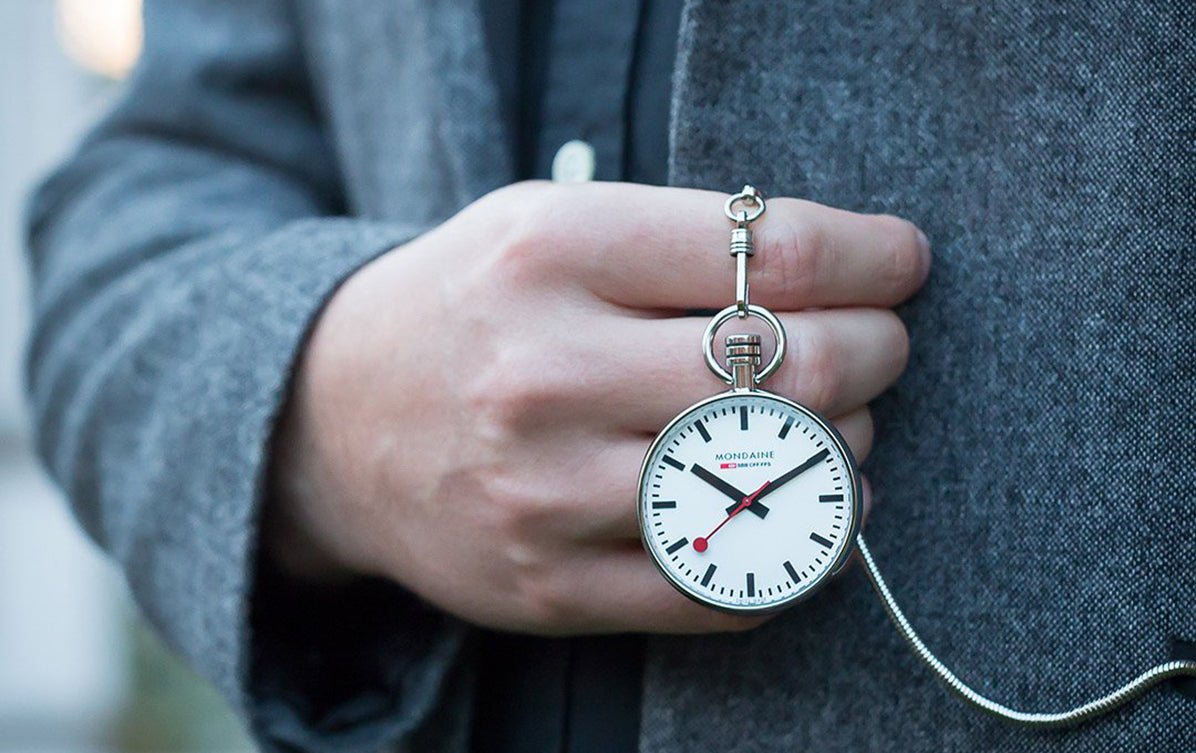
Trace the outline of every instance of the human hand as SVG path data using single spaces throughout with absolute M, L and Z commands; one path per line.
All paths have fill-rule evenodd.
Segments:
M 662 579 L 640 547 L 636 515 L 637 470 L 654 434 L 685 407 L 724 388 L 702 365 L 700 340 L 707 318 L 684 316 L 686 310 L 723 308 L 734 291 L 734 262 L 725 250 L 728 227 L 718 192 L 609 183 L 566 185 L 535 182 L 513 185 L 482 197 L 436 229 L 364 266 L 336 292 L 316 323 L 298 369 L 293 393 L 278 427 L 262 546 L 286 568 L 313 578 L 338 573 L 384 575 L 466 621 L 494 628 L 543 634 L 723 631 L 755 626 L 761 619 L 722 614 L 693 604 Z M 770 198 L 766 215 L 753 226 L 757 252 L 749 268 L 753 301 L 771 308 L 786 326 L 794 350 L 768 386 L 831 417 L 860 461 L 871 449 L 872 427 L 866 404 L 896 380 L 907 360 L 907 333 L 890 309 L 920 288 L 930 265 L 925 239 L 910 222 L 888 216 L 860 215 L 794 199 Z

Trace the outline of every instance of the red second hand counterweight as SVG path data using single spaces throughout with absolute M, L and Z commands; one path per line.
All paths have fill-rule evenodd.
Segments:
M 736 508 L 705 537 L 698 537 L 693 542 L 693 548 L 700 553 L 704 552 L 708 547 L 709 539 L 713 537 L 727 522 L 737 515 L 743 510 L 750 506 L 755 497 L 767 487 L 772 482 L 766 481 L 762 486 L 742 500 Z

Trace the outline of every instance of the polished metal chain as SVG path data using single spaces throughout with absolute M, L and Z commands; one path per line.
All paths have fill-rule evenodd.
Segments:
M 1078 725 L 1105 714 L 1136 698 L 1154 686 L 1168 679 L 1183 676 L 1196 677 L 1196 661 L 1176 660 L 1154 666 L 1112 692 L 1072 709 L 1058 712 L 1029 712 L 1014 709 L 987 698 L 962 681 L 928 648 L 911 625 L 889 589 L 862 535 L 858 535 L 856 540 L 868 577 L 879 596 L 891 620 L 908 645 L 927 667 L 954 692 L 977 709 L 1001 719 L 1021 725 L 1038 728 L 1057 728 Z

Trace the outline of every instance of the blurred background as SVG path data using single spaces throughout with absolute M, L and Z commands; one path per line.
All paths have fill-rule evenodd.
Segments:
M 29 418 L 23 402 L 23 348 L 29 322 L 27 274 L 20 227 L 26 196 L 35 180 L 66 153 L 114 95 L 139 54 L 141 43 L 140 0 L 0 0 L 0 753 L 135 751 L 249 751 L 254 750 L 215 692 L 177 662 L 140 621 L 120 577 L 74 523 L 65 504 L 32 455 Z

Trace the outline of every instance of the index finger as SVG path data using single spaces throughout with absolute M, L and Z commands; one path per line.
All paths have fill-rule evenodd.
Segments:
M 732 224 L 723 211 L 726 194 L 710 191 L 616 183 L 593 183 L 559 187 L 565 193 L 552 224 L 569 235 L 561 241 L 589 251 L 569 255 L 562 263 L 578 266 L 586 285 L 600 297 L 628 307 L 655 309 L 721 308 L 733 302 L 735 263 L 727 250 Z M 767 212 L 752 224 L 756 254 L 748 262 L 751 301 L 778 310 L 846 306 L 894 306 L 909 297 L 922 285 L 929 270 L 930 254 L 926 238 L 912 222 L 889 215 L 860 214 L 798 199 L 780 197 L 767 199 Z

